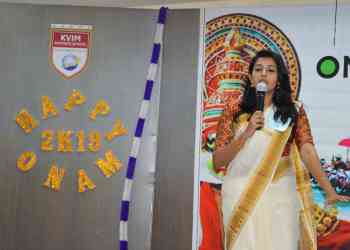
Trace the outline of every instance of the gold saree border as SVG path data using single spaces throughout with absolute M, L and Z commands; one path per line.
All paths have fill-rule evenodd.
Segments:
M 291 133 L 292 128 L 290 126 L 285 132 L 273 132 L 272 138 L 265 155 L 248 182 L 244 190 L 240 195 L 239 199 L 233 209 L 232 215 L 229 222 L 226 235 L 226 248 L 231 249 L 235 243 L 243 227 L 252 213 L 261 196 L 271 182 L 272 178 L 277 167 L 285 145 Z
M 317 236 L 315 224 L 313 217 L 313 204 L 311 192 L 311 186 L 309 176 L 309 172 L 303 167 L 299 152 L 295 143 L 292 143 L 292 149 L 291 154 L 296 180 L 296 186 L 298 194 L 299 199 L 301 204 L 301 210 L 299 214 L 300 226 L 300 239 L 299 250 L 317 250 Z
M 277 183 L 281 178 L 285 176 L 286 173 L 290 167 L 290 159 L 287 157 L 283 157 L 278 164 L 277 168 L 274 174 L 272 181 L 272 183 Z

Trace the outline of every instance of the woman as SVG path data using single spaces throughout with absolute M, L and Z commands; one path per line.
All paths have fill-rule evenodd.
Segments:
M 222 207 L 225 237 L 225 250 L 286 250 L 309 249 L 316 250 L 316 236 L 312 216 L 312 206 L 309 179 L 309 172 L 314 176 L 327 195 L 327 202 L 331 204 L 338 201 L 349 201 L 348 197 L 338 195 L 333 189 L 326 176 L 321 170 L 319 158 L 314 147 L 309 125 L 304 109 L 300 104 L 292 100 L 288 73 L 282 59 L 279 55 L 267 50 L 261 50 L 252 60 L 249 67 L 249 75 L 241 101 L 229 100 L 218 125 L 216 148 L 213 155 L 213 161 L 216 168 L 227 166 L 226 174 L 222 188 Z M 264 111 L 257 111 L 255 86 L 260 82 L 265 82 L 267 86 L 264 102 Z

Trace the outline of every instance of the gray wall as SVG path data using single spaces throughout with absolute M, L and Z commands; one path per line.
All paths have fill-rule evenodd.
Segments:
M 131 142 L 143 92 L 153 40 L 157 11 L 104 8 L 94 8 L 0 4 L 0 102 L 0 250 L 97 250 L 114 250 L 119 248 L 119 224 L 120 204 L 124 183 L 125 169 L 107 180 L 93 162 L 108 149 L 112 149 L 125 165 L 131 146 Z M 150 118 L 146 124 L 136 172 L 129 220 L 129 250 L 151 249 L 191 249 L 192 237 L 192 213 L 196 78 L 198 43 L 199 11 L 181 11 L 169 11 L 165 32 L 165 45 L 163 57 L 162 83 L 155 86 L 151 107 Z M 94 25 L 92 56 L 87 70 L 72 80 L 63 80 L 48 64 L 49 26 L 54 23 L 85 24 Z M 40 132 L 46 128 L 57 129 L 61 128 L 106 131 L 111 128 L 115 118 L 121 118 L 130 133 L 110 143 L 104 141 L 99 153 L 65 154 L 40 152 Z M 60 192 L 54 192 L 42 187 L 52 162 L 65 167 L 67 171 Z M 14 122 L 14 117 L 21 108 L 27 108 L 40 122 L 40 127 L 27 136 Z M 112 115 L 93 123 L 88 120 L 88 111 L 99 98 L 107 100 L 112 108 Z M 60 117 L 47 120 L 40 119 L 40 98 L 43 94 L 50 96 L 62 113 Z M 40 158 L 37 164 L 29 173 L 23 173 L 16 168 L 17 157 L 25 150 L 34 150 Z M 72 89 L 78 89 L 89 98 L 86 104 L 70 113 L 63 111 L 63 105 Z M 82 194 L 78 194 L 76 173 L 79 168 L 84 169 L 97 186 L 96 190 Z M 158 124 L 158 113 L 161 117 Z
M 175 250 L 190 250 L 192 243 L 192 221 L 193 199 L 194 161 L 196 91 L 199 32 L 199 10 L 187 10 L 170 12 L 167 23 L 165 34 L 164 60 L 162 70 L 162 82 L 160 96 L 159 129 L 159 137 L 157 155 L 157 165 L 153 225 L 152 250 L 158 250 L 168 249 Z
M 105 178 L 93 163 L 108 149 L 112 149 L 126 166 L 140 103 L 142 99 L 157 17 L 157 11 L 133 10 L 102 8 L 57 7 L 0 4 L 0 82 L 1 86 L 0 101 L 0 250 L 93 250 L 100 249 L 107 250 L 118 249 L 119 241 L 119 224 L 120 204 L 124 183 L 125 169 L 109 179 Z M 136 174 L 137 182 L 134 187 L 129 225 L 130 249 L 149 249 L 151 233 L 153 188 L 148 169 L 153 167 L 155 159 L 159 88 L 155 87 L 155 97 L 152 104 L 151 121 L 147 123 L 144 134 L 144 142 Z M 51 23 L 89 24 L 94 26 L 92 56 L 88 69 L 78 77 L 68 81 L 64 80 L 49 66 L 48 59 L 49 28 Z M 99 153 L 83 153 L 61 154 L 40 152 L 40 132 L 46 128 L 58 129 L 58 128 L 108 131 L 116 118 L 120 118 L 129 130 L 128 136 L 117 138 L 111 144 L 104 140 Z M 20 109 L 26 107 L 38 120 L 40 116 L 40 99 L 42 95 L 49 95 L 61 111 L 60 117 L 45 121 L 40 119 L 40 127 L 27 136 L 14 122 L 14 117 Z M 52 161 L 67 169 L 60 192 L 54 192 L 42 187 Z M 88 112 L 96 101 L 101 98 L 107 99 L 112 109 L 112 114 L 106 118 L 91 123 L 88 118 Z M 26 150 L 34 150 L 39 158 L 38 164 L 28 173 L 22 173 L 16 167 L 16 160 L 19 154 Z M 86 104 L 70 113 L 63 111 L 63 105 L 72 89 L 78 89 L 88 97 Z M 77 180 L 76 173 L 79 168 L 84 169 L 97 186 L 96 190 L 82 194 L 77 193 Z

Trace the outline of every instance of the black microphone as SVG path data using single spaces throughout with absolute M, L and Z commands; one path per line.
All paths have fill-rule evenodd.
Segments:
M 256 87 L 256 91 L 257 105 L 257 110 L 262 111 L 264 111 L 264 102 L 265 94 L 267 91 L 267 86 L 265 82 L 259 82 Z
M 267 91 L 267 86 L 265 82 L 259 82 L 256 87 L 256 91 L 257 105 L 257 110 L 263 112 L 264 110 L 264 102 L 265 94 Z M 256 129 L 259 130 L 263 127 L 260 127 Z

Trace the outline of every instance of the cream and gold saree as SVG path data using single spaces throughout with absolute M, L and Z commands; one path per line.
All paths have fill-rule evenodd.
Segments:
M 283 131 L 279 131 L 266 127 L 256 132 L 253 136 L 247 140 L 244 146 L 229 165 L 222 187 L 222 207 L 225 236 L 225 250 L 316 250 L 316 236 L 311 214 L 311 208 L 310 186 L 307 172 L 301 162 L 297 147 L 293 144 L 290 156 L 282 157 L 283 150 L 290 136 L 292 128 L 288 127 Z M 246 116 L 242 115 L 235 127 L 235 136 L 239 136 L 247 125 Z

